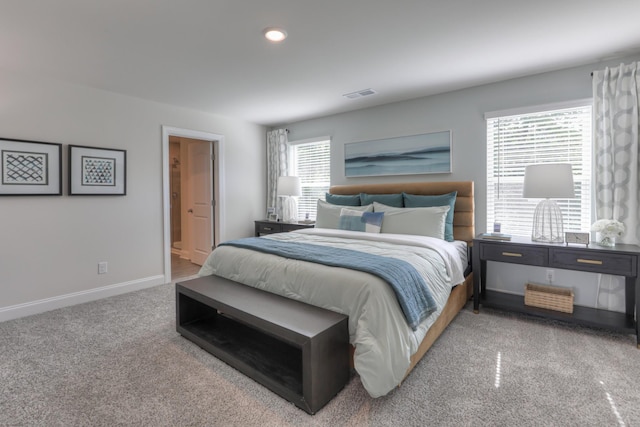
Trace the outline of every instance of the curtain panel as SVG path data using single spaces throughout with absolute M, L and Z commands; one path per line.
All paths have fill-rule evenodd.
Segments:
M 639 165 L 639 115 L 640 103 L 639 98 L 640 78 L 638 72 L 640 61 L 628 65 L 622 64 L 618 67 L 601 70 L 593 72 L 594 120 L 594 174 L 596 215 L 597 219 L 613 219 L 623 222 L 626 232 L 617 240 L 621 243 L 640 244 Z
M 289 155 L 287 133 L 287 129 L 279 129 L 267 132 L 267 208 L 271 207 L 275 208 L 280 218 L 282 214 L 281 200 L 277 195 L 277 187 L 278 177 L 288 175 L 289 167 Z

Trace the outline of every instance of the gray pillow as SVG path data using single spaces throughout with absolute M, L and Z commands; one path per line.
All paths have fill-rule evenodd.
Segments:
M 439 195 L 415 195 L 403 193 L 404 206 L 412 208 L 417 207 L 449 206 L 451 207 L 447 215 L 445 229 L 445 240 L 450 241 L 454 241 L 453 228 L 454 210 L 457 194 L 457 192 L 451 192 L 451 193 Z
M 444 236 L 446 220 L 446 216 L 451 207 L 447 206 L 430 207 L 412 208 L 398 208 L 387 206 L 374 201 L 374 212 L 384 212 L 384 216 L 381 231 L 381 233 L 407 234 L 433 237 L 444 240 Z
M 343 207 L 340 205 L 334 205 L 318 199 L 317 204 L 317 209 L 315 227 L 318 228 L 322 228 L 339 229 L 340 214 Z M 372 204 L 364 206 L 352 206 L 348 209 L 366 212 L 373 212 L 373 206 Z

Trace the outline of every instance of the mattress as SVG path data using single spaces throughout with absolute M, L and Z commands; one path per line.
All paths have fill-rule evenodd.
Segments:
M 464 281 L 463 271 L 467 265 L 467 248 L 465 242 L 448 242 L 430 237 L 393 234 L 380 234 L 328 229 L 314 228 L 286 233 L 267 235 L 262 238 L 344 248 L 401 259 L 412 264 L 425 280 L 436 302 L 437 309 L 413 330 L 408 325 L 393 291 L 385 281 L 369 273 L 285 258 L 269 254 L 231 246 L 219 246 L 210 255 L 199 272 L 200 276 L 215 274 L 241 283 L 324 308 L 348 315 L 350 342 L 355 348 L 354 365 L 364 387 L 373 398 L 387 394 L 402 381 L 410 364 L 410 358 L 417 350 L 429 328 L 435 321 L 447 301 L 452 287 Z

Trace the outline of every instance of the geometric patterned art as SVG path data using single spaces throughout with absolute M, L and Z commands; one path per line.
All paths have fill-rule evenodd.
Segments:
M 2 184 L 7 185 L 48 185 L 48 153 L 43 153 L 2 150 Z
M 114 158 L 107 158 L 87 156 L 82 156 L 82 173 L 81 186 L 116 186 L 115 177 L 116 159 Z

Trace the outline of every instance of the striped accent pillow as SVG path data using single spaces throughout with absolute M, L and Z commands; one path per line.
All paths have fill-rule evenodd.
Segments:
M 345 230 L 375 233 L 380 233 L 384 214 L 384 212 L 365 212 L 344 208 L 341 209 L 339 224 L 339 229 Z

